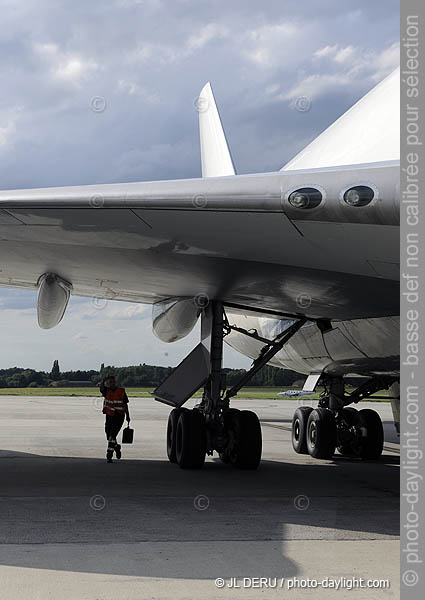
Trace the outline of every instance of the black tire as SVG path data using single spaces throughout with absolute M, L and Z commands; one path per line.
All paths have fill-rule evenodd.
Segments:
M 334 415 L 329 409 L 323 408 L 317 408 L 310 413 L 307 425 L 307 447 L 309 455 L 315 458 L 322 459 L 330 459 L 334 454 L 336 446 L 336 425 Z
M 229 455 L 230 461 L 233 466 L 240 469 L 249 469 L 253 470 L 257 469 L 261 461 L 262 445 L 262 437 L 261 426 L 257 415 L 251 411 L 243 410 L 245 411 L 239 411 L 233 414 L 231 420 L 231 429 L 234 437 L 233 446 Z
M 231 428 L 232 424 L 232 421 L 235 415 L 239 414 L 241 412 L 239 409 L 233 408 L 228 408 L 223 414 L 223 420 L 225 428 L 227 429 Z
M 358 411 L 352 407 L 344 407 L 343 410 L 345 420 L 350 427 L 356 423 Z M 336 447 L 339 453 L 344 456 L 352 456 L 356 454 L 351 443 L 341 443 Z
M 235 415 L 241 411 L 238 409 L 232 408 L 228 408 L 223 414 L 223 419 L 224 427 L 227 432 L 232 428 L 232 420 Z M 230 464 L 230 457 L 227 450 L 219 453 L 219 457 L 221 461 L 225 464 Z
M 177 462 L 176 449 L 176 437 L 177 425 L 182 409 L 176 408 L 170 412 L 168 419 L 167 428 L 167 437 L 166 441 L 167 449 L 167 455 L 170 462 L 175 463 Z
M 177 423 L 176 438 L 176 459 L 179 466 L 183 469 L 198 469 L 202 467 L 205 461 L 206 449 L 206 429 L 203 415 L 199 411 L 191 410 L 186 410 L 181 412 Z
M 307 427 L 308 419 L 314 408 L 306 406 L 302 406 L 297 408 L 294 414 L 292 422 L 292 446 L 296 453 L 301 454 L 308 454 L 306 434 L 307 432 Z
M 344 416 L 348 423 L 354 422 L 352 421 L 356 419 L 358 412 L 358 410 L 353 407 L 346 406 L 343 409 Z
M 380 416 L 375 410 L 369 409 L 363 409 L 357 412 L 357 426 L 366 429 L 366 436 L 360 437 L 360 447 L 359 456 L 366 460 L 371 460 L 378 459 L 381 455 L 383 450 L 384 438 L 383 426 Z

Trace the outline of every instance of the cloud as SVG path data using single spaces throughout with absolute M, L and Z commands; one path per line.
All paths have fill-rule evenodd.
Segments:
M 99 65 L 94 61 L 77 53 L 70 53 L 61 51 L 57 45 L 52 43 L 34 43 L 34 53 L 39 55 L 40 59 L 46 63 L 46 66 L 52 77 L 76 85 L 80 85 L 83 81 L 88 79 L 93 72 L 99 69 Z
M 285 21 L 277 24 L 270 24 L 248 31 L 246 36 L 241 36 L 242 45 L 246 47 L 245 53 L 247 58 L 256 65 L 261 67 L 270 69 L 281 65 L 282 57 L 286 61 L 291 60 L 293 46 L 296 45 L 299 28 L 293 23 Z M 304 50 L 300 49 L 303 55 Z
M 335 45 L 331 46 L 328 45 L 315 51 L 313 55 L 314 57 L 321 58 L 326 56 L 333 55 L 338 51 L 338 47 L 335 43 Z
M 0 287 L 0 311 L 29 311 L 34 312 L 36 308 L 37 297 L 35 291 L 15 289 L 16 288 L 6 288 Z
M 226 27 L 221 27 L 215 23 L 210 23 L 200 29 L 200 31 L 190 36 L 187 42 L 187 48 L 186 52 L 193 52 L 197 51 L 202 48 L 211 41 L 215 39 L 218 39 L 229 36 L 231 30 Z
M 327 61 L 328 66 L 322 69 L 316 67 L 316 72 L 303 77 L 289 90 L 277 95 L 278 99 L 292 100 L 304 95 L 311 100 L 328 95 L 351 89 L 357 89 L 364 92 L 371 88 L 376 82 L 381 80 L 396 68 L 399 64 L 399 43 L 395 42 L 378 51 L 367 48 L 350 45 L 342 47 L 337 44 L 324 46 L 315 51 L 313 55 L 315 60 Z
M 83 341 L 88 339 L 88 336 L 82 333 L 83 332 L 79 332 L 75 334 L 72 339 L 76 341 Z
M 344 48 L 339 49 L 334 58 L 334 60 L 338 63 L 345 63 L 351 58 L 352 58 L 355 52 L 355 48 L 352 46 L 348 46 Z
M 158 93 L 154 91 L 150 91 L 144 88 L 138 83 L 134 81 L 124 80 L 126 79 L 120 79 L 117 84 L 117 92 L 127 94 L 131 96 L 137 96 L 147 102 L 152 103 L 157 103 L 161 101 L 160 97 Z
M 311 100 L 315 99 L 329 91 L 334 91 L 338 88 L 343 88 L 351 82 L 350 77 L 346 74 L 314 74 L 307 77 L 288 91 L 287 93 L 280 96 L 283 99 L 289 100 L 304 96 Z
M 400 45 L 397 41 L 385 49 L 380 52 L 377 57 L 376 62 L 376 70 L 372 77 L 374 81 L 378 82 L 389 72 L 390 72 L 399 65 L 400 59 Z
M 72 314 L 74 320 L 105 322 L 106 321 L 117 324 L 121 321 L 131 321 L 150 320 L 151 312 L 151 308 L 149 305 L 110 300 L 98 298 L 79 298 L 80 302 L 76 302 L 77 298 L 72 295 L 68 309 Z
M 340 63 L 344 63 L 354 55 L 356 51 L 354 47 L 350 45 L 345 47 L 340 47 L 336 44 L 332 46 L 328 45 L 315 51 L 313 55 L 316 59 L 317 58 L 331 57 L 335 62 Z

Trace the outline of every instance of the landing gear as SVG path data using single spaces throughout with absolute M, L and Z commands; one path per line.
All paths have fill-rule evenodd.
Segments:
M 313 458 L 327 459 L 331 458 L 335 451 L 337 440 L 335 419 L 333 413 L 328 408 L 317 408 L 311 412 L 308 419 L 306 440 L 308 452 Z
M 229 407 L 230 400 L 262 367 L 268 363 L 302 326 L 307 320 L 303 318 L 293 319 L 290 326 L 279 334 L 272 340 L 260 337 L 257 332 L 247 331 L 229 324 L 222 303 L 217 301 L 211 301 L 203 311 L 201 319 L 201 342 L 153 393 L 156 399 L 174 407 L 169 416 L 167 428 L 167 454 L 170 461 L 185 469 L 194 469 L 202 467 L 205 461 L 205 456 L 217 451 L 222 461 L 240 469 L 256 469 L 261 462 L 262 442 L 261 427 L 257 415 L 250 411 L 240 411 Z M 222 368 L 223 339 L 232 329 L 262 342 L 262 349 L 258 358 L 254 360 L 252 366 L 230 389 L 226 388 L 225 379 Z M 202 385 L 204 390 L 202 400 L 192 411 L 181 407 Z
M 344 456 L 349 456 L 355 454 L 352 446 L 353 442 L 356 437 L 356 433 L 353 429 L 356 423 L 358 411 L 351 407 L 344 407 L 340 414 L 340 418 L 338 422 L 338 444 L 337 448 L 339 453 Z
M 229 462 L 235 467 L 242 469 L 257 469 L 261 460 L 262 446 L 262 435 L 260 423 L 257 415 L 251 411 L 245 410 L 243 411 L 236 411 L 230 416 L 229 423 L 229 427 L 227 431 L 229 437 L 229 441 L 225 453 L 226 458 L 224 462 Z
M 357 420 L 356 425 L 359 431 L 358 442 L 356 449 L 360 457 L 366 460 L 371 460 L 379 458 L 381 456 L 383 448 L 384 436 L 382 422 L 380 417 L 376 411 L 369 409 L 362 409 L 357 414 Z
M 198 469 L 202 467 L 205 461 L 206 451 L 206 433 L 204 417 L 201 413 L 196 410 L 184 410 L 181 413 L 177 422 L 177 427 L 175 439 L 175 443 L 176 461 L 181 468 L 186 469 Z
M 340 454 L 347 456 L 352 456 L 361 458 L 365 460 L 373 460 L 379 458 L 382 453 L 384 440 L 384 433 L 381 419 L 378 413 L 371 409 L 363 409 L 358 411 L 350 407 L 345 407 L 337 423 L 338 429 L 338 450 Z
M 308 454 L 307 443 L 307 425 L 308 419 L 314 408 L 306 406 L 301 406 L 296 409 L 292 423 L 292 444 L 295 451 L 300 454 Z
M 232 435 L 234 436 L 233 429 L 234 431 L 234 421 L 240 411 L 234 408 L 229 408 L 223 412 L 223 425 L 228 441 L 227 445 L 224 447 L 223 451 L 219 452 L 219 456 L 222 462 L 226 464 L 231 463 L 230 455 Z
M 177 463 L 182 469 L 194 469 L 201 468 L 204 464 L 206 452 L 206 431 L 204 417 L 199 411 L 180 408 L 171 410 L 168 418 L 167 431 L 167 454 L 171 463 Z
M 325 389 L 319 401 L 319 407 L 314 410 L 310 407 L 299 407 L 295 412 L 292 424 L 292 442 L 294 449 L 297 453 L 306 453 L 315 458 L 328 459 L 332 457 L 336 448 L 341 455 L 357 457 L 366 460 L 377 460 L 381 455 L 383 450 L 384 436 L 381 418 L 376 411 L 369 409 L 357 410 L 346 405 L 352 402 L 357 402 L 372 395 L 376 391 L 390 387 L 394 382 L 394 378 L 373 378 L 365 382 L 349 395 L 345 394 L 344 382 L 341 377 L 326 377 L 323 382 Z
M 166 437 L 167 443 L 167 455 L 169 460 L 173 463 L 177 463 L 176 448 L 176 443 L 177 425 L 182 409 L 178 409 L 176 408 L 171 411 L 168 418 L 167 431 Z

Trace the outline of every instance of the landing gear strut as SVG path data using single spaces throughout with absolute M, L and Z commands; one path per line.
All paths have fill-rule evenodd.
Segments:
M 347 405 L 353 402 L 357 403 L 361 400 L 370 396 L 380 389 L 388 389 L 394 382 L 394 378 L 372 378 L 368 380 L 349 395 L 345 395 L 345 387 L 342 377 L 325 377 L 323 381 L 325 389 L 320 398 L 318 408 L 300 407 L 295 412 L 292 425 L 292 441 L 294 449 L 297 453 L 306 453 L 315 458 L 330 459 L 337 448 L 340 454 L 357 457 L 367 460 L 378 459 L 382 453 L 384 440 L 382 421 L 378 413 L 370 409 L 357 410 Z
M 230 408 L 230 399 L 278 352 L 307 320 L 303 318 L 296 320 L 273 340 L 260 337 L 256 332 L 247 331 L 229 324 L 222 303 L 213 300 L 203 312 L 201 320 L 201 348 L 196 348 L 193 352 L 193 361 L 204 358 L 207 365 L 207 372 L 201 384 L 204 390 L 202 400 L 192 411 L 180 406 L 201 386 L 197 385 L 194 389 L 187 385 L 188 393 L 179 400 L 179 405 L 171 411 L 168 421 L 167 432 L 167 454 L 170 461 L 176 463 L 182 468 L 200 468 L 204 463 L 206 455 L 212 455 L 215 450 L 223 461 L 241 469 L 255 469 L 259 466 L 262 450 L 262 439 L 260 422 L 256 414 L 250 411 Z M 223 337 L 235 329 L 239 332 L 261 341 L 264 345 L 258 358 L 254 360 L 250 369 L 241 377 L 237 383 L 227 390 L 222 368 Z M 164 390 L 163 384 L 153 393 L 157 399 L 168 404 L 178 404 L 170 401 L 171 394 Z M 184 360 L 170 377 L 178 381 L 176 374 L 180 368 L 186 385 L 190 368 Z

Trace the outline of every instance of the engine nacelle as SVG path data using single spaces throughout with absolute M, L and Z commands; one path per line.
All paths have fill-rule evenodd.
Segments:
M 193 298 L 172 298 L 154 304 L 152 310 L 152 325 L 155 335 L 161 340 L 165 342 L 171 342 L 176 341 L 185 337 L 192 331 L 204 307 Z
M 38 323 L 41 328 L 46 329 L 52 328 L 59 324 L 63 317 L 68 304 L 73 285 L 53 273 L 46 273 L 40 277 L 38 284 L 39 288 L 37 306 Z

